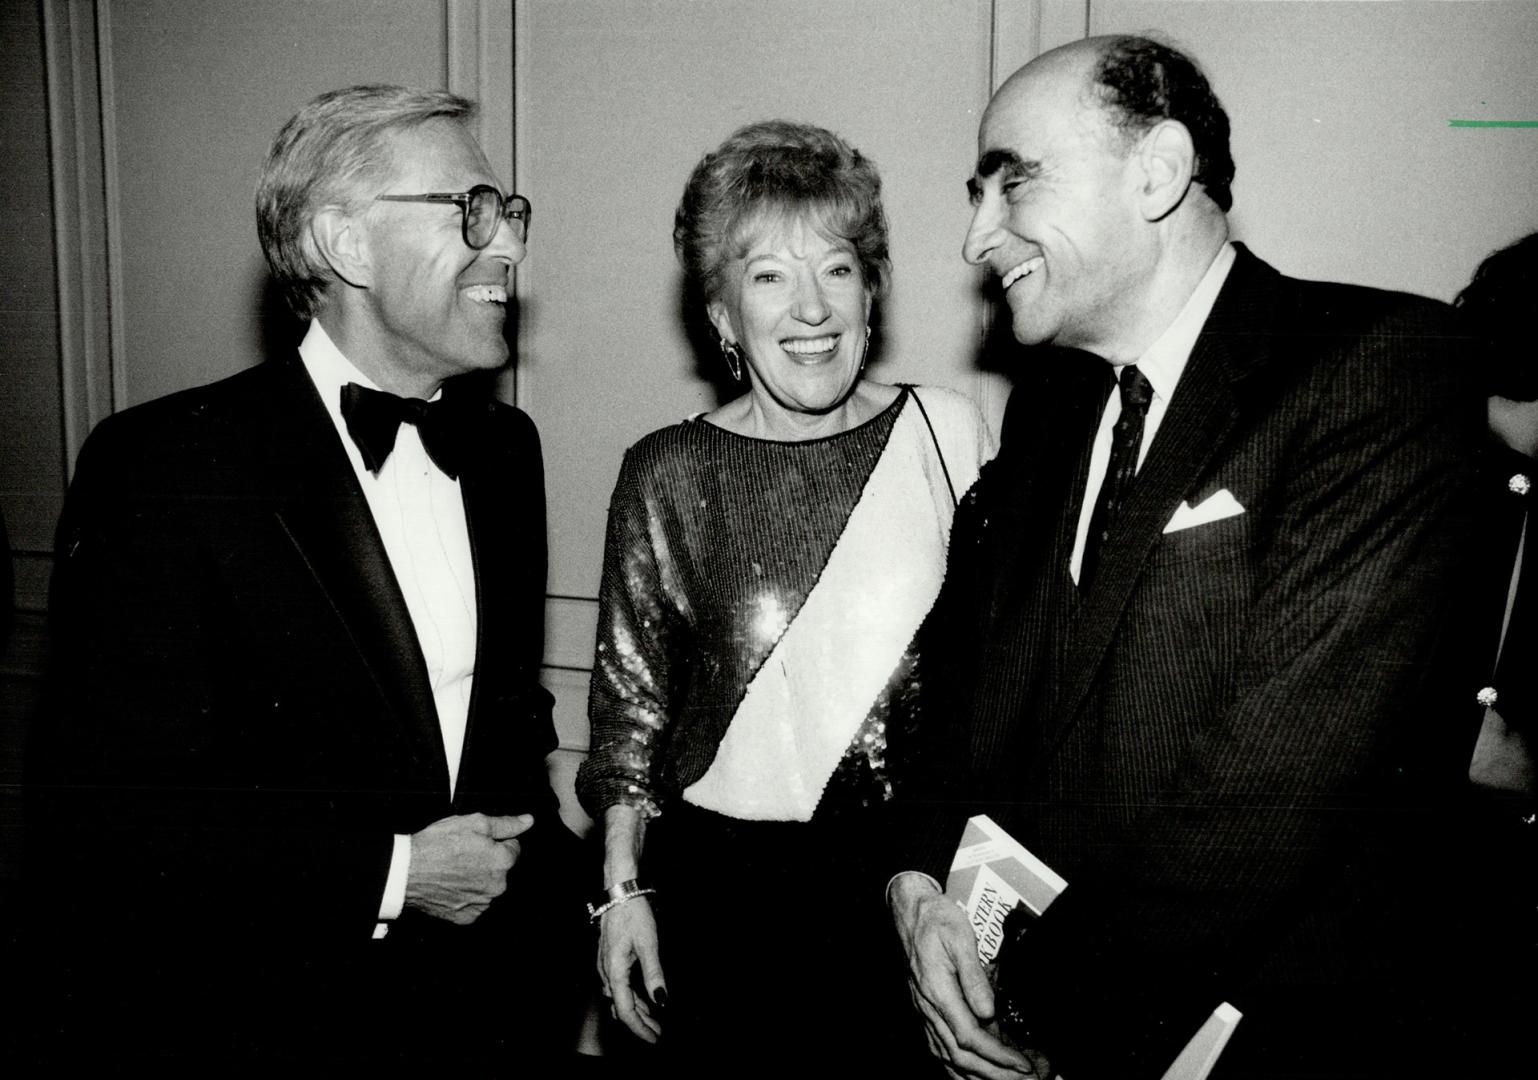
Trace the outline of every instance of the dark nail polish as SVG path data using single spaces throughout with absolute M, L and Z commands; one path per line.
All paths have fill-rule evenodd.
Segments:
M 655 1004 L 660 1007 L 666 1007 L 667 1003 L 667 993 L 664 986 L 657 987 L 652 996 Z

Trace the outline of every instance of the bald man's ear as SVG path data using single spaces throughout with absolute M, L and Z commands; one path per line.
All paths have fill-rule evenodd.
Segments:
M 366 288 L 371 284 L 371 267 L 367 233 L 361 220 L 338 207 L 326 207 L 315 214 L 310 223 L 308 241 L 317 254 L 340 280 L 353 287 Z
M 1178 121 L 1164 119 L 1144 134 L 1135 152 L 1139 167 L 1141 184 L 1139 195 L 1140 209 L 1144 218 L 1151 222 L 1161 220 L 1181 204 L 1189 189 L 1195 165 L 1194 144 L 1187 128 Z

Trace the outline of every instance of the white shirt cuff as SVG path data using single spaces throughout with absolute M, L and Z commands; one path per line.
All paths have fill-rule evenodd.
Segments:
M 891 888 L 900 878 L 911 875 L 921 878 L 929 883 L 934 889 L 936 893 L 943 893 L 944 889 L 938 881 L 930 875 L 920 871 L 909 870 L 899 872 L 890 878 L 884 891 L 884 897 L 889 907 L 891 902 Z
M 410 864 L 411 847 L 409 834 L 395 834 L 393 850 L 385 887 L 379 908 L 378 917 L 380 921 L 373 935 L 375 939 L 384 937 L 388 928 L 386 923 L 399 917 L 403 909 Z

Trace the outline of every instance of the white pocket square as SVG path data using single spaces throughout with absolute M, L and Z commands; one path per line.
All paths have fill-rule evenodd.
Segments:
M 1168 534 L 1239 515 L 1246 511 L 1226 487 L 1213 494 L 1194 507 L 1187 502 L 1182 502 L 1164 529 L 1163 533 Z

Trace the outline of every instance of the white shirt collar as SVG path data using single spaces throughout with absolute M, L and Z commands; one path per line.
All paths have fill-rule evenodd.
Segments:
M 340 390 L 349 382 L 374 390 L 383 389 L 343 354 L 318 319 L 312 319 L 308 330 L 298 350 L 307 371 L 330 411 L 340 420 Z M 443 391 L 440 387 L 429 400 L 437 400 Z
M 342 354 L 318 319 L 312 319 L 307 332 L 298 349 L 302 362 L 330 417 L 354 469 L 362 481 L 363 477 L 373 478 L 364 465 L 361 454 L 348 432 L 341 410 L 341 390 L 349 381 L 374 390 L 381 389 Z
M 328 409 L 340 420 L 340 389 L 350 382 L 375 390 L 382 389 L 342 354 L 318 319 L 312 321 L 298 350 L 304 365 Z
M 1156 396 L 1170 400 L 1202 329 L 1206 322 L 1236 258 L 1236 251 L 1231 241 L 1223 244 L 1202 278 L 1175 319 L 1136 362 L 1139 371 L 1149 380 Z
M 361 455 L 348 432 L 341 408 L 341 390 L 347 383 L 355 383 L 371 390 L 383 390 L 343 354 L 317 319 L 312 319 L 308 330 L 298 349 L 302 362 L 325 406 L 360 477 L 370 475 L 364 467 Z M 441 387 L 429 400 L 438 400 L 442 393 Z

